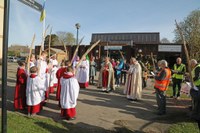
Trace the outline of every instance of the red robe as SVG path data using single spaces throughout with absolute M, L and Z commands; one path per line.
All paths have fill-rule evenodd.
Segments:
M 24 108 L 25 110 L 26 104 L 26 83 L 27 77 L 26 73 L 24 69 L 19 67 L 17 71 L 17 78 L 15 90 L 14 99 L 14 109 L 18 110 L 17 109 L 23 110 Z
M 105 65 L 104 68 L 105 69 L 104 71 L 103 69 L 102 76 L 102 87 L 107 88 L 108 84 L 108 80 L 109 72 L 107 71 L 105 70 L 107 69 L 109 68 L 108 65 Z
M 61 109 L 61 117 L 65 117 L 67 119 L 74 118 L 76 115 L 76 108 L 72 108 L 68 109 Z
M 60 94 L 61 90 L 60 79 L 64 74 L 65 70 L 66 72 L 66 67 L 61 67 L 63 68 L 58 69 L 58 72 L 57 70 L 56 76 L 58 80 L 57 91 L 56 96 L 56 100 L 58 100 L 59 102 L 60 98 Z
M 89 86 L 89 82 L 84 82 L 86 83 L 79 83 L 81 89 L 82 88 L 87 88 Z

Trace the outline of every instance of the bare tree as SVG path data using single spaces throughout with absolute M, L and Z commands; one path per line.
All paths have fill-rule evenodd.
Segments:
M 182 31 L 186 41 L 188 45 L 190 56 L 191 58 L 195 58 L 195 59 L 199 60 L 200 56 L 200 10 L 194 10 L 183 20 L 185 21 L 180 22 L 179 25 Z M 182 43 L 182 41 L 177 29 L 175 29 L 175 42 L 178 43 Z

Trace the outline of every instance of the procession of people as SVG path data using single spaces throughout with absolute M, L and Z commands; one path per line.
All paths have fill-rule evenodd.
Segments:
M 138 102 L 142 101 L 142 91 L 148 87 L 154 88 L 158 109 L 157 115 L 164 115 L 167 113 L 166 106 L 166 91 L 168 88 L 172 78 L 172 85 L 173 95 L 170 97 L 176 99 L 180 98 L 181 93 L 181 86 L 187 75 L 186 70 L 186 66 L 182 63 L 182 59 L 178 57 L 172 69 L 168 68 L 168 62 L 164 59 L 152 64 L 157 63 L 157 65 L 151 67 L 148 66 L 149 60 L 143 61 L 141 56 L 137 57 L 133 57 L 128 61 L 125 59 L 116 59 L 108 57 L 105 57 L 100 67 L 99 73 L 97 75 L 97 64 L 95 61 L 95 57 L 91 57 L 91 60 L 86 59 L 86 57 L 82 57 L 81 59 L 77 56 L 73 62 L 64 59 L 60 62 L 57 62 L 56 55 L 52 55 L 47 63 L 47 51 L 42 51 L 40 56 L 37 61 L 34 54 L 31 54 L 30 61 L 24 62 L 18 62 L 17 78 L 14 99 L 14 106 L 15 110 L 27 110 L 28 116 L 33 116 L 41 111 L 43 107 L 48 101 L 50 93 L 56 93 L 56 100 L 58 101 L 58 105 L 61 111 L 60 116 L 68 120 L 74 120 L 76 117 L 76 109 L 77 101 L 80 89 L 88 89 L 89 84 L 100 88 L 100 93 L 105 92 L 109 93 L 118 89 L 122 89 L 125 96 L 128 100 Z M 200 79 L 199 75 L 200 71 L 200 67 L 196 60 L 192 59 L 191 61 L 192 73 L 195 86 L 191 89 L 192 103 L 192 116 L 195 120 L 200 121 L 200 113 L 199 109 L 200 101 L 198 97 L 199 93 L 198 90 L 200 86 Z M 154 86 L 149 86 L 147 83 L 147 78 L 154 79 Z M 28 71 L 25 63 L 29 63 L 30 67 Z M 177 86 L 178 90 L 175 90 Z

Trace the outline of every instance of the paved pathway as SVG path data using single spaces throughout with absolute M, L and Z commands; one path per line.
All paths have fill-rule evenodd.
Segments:
M 122 86 L 114 92 L 108 93 L 101 92 L 96 86 L 91 86 L 87 89 L 81 89 L 78 100 L 77 111 L 77 119 L 73 121 L 67 123 L 73 127 L 79 127 L 77 128 L 93 132 L 102 132 L 119 131 L 132 132 L 130 131 L 147 132 L 165 132 L 169 128 L 170 124 L 174 123 L 178 121 L 184 121 L 187 115 L 188 111 L 183 100 L 179 101 L 168 99 L 167 108 L 167 115 L 161 116 L 156 116 L 156 107 L 155 94 L 152 94 L 153 90 L 153 83 L 151 79 L 149 79 L 147 89 L 143 90 L 143 96 L 142 100 L 136 102 L 128 101 L 122 93 L 124 86 Z M 60 117 L 60 111 L 55 100 L 55 94 L 51 94 L 50 99 L 44 109 L 37 117 L 49 117 L 57 121 L 62 121 Z M 13 112 L 13 99 L 15 82 L 16 68 L 17 64 L 9 63 L 8 70 L 8 110 Z M 186 100 L 187 104 L 189 102 Z M 72 132 L 74 130 L 71 128 Z

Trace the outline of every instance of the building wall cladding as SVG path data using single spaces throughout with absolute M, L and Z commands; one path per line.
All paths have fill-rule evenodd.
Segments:
M 128 43 L 126 44 L 131 45 L 131 43 L 140 44 L 158 44 L 160 41 L 160 37 L 159 32 L 148 32 L 150 33 L 144 32 L 146 33 L 96 33 L 92 34 L 92 38 L 91 41 L 92 43 L 100 39 L 102 43 L 103 42 L 111 42 L 120 44 L 121 43 Z

